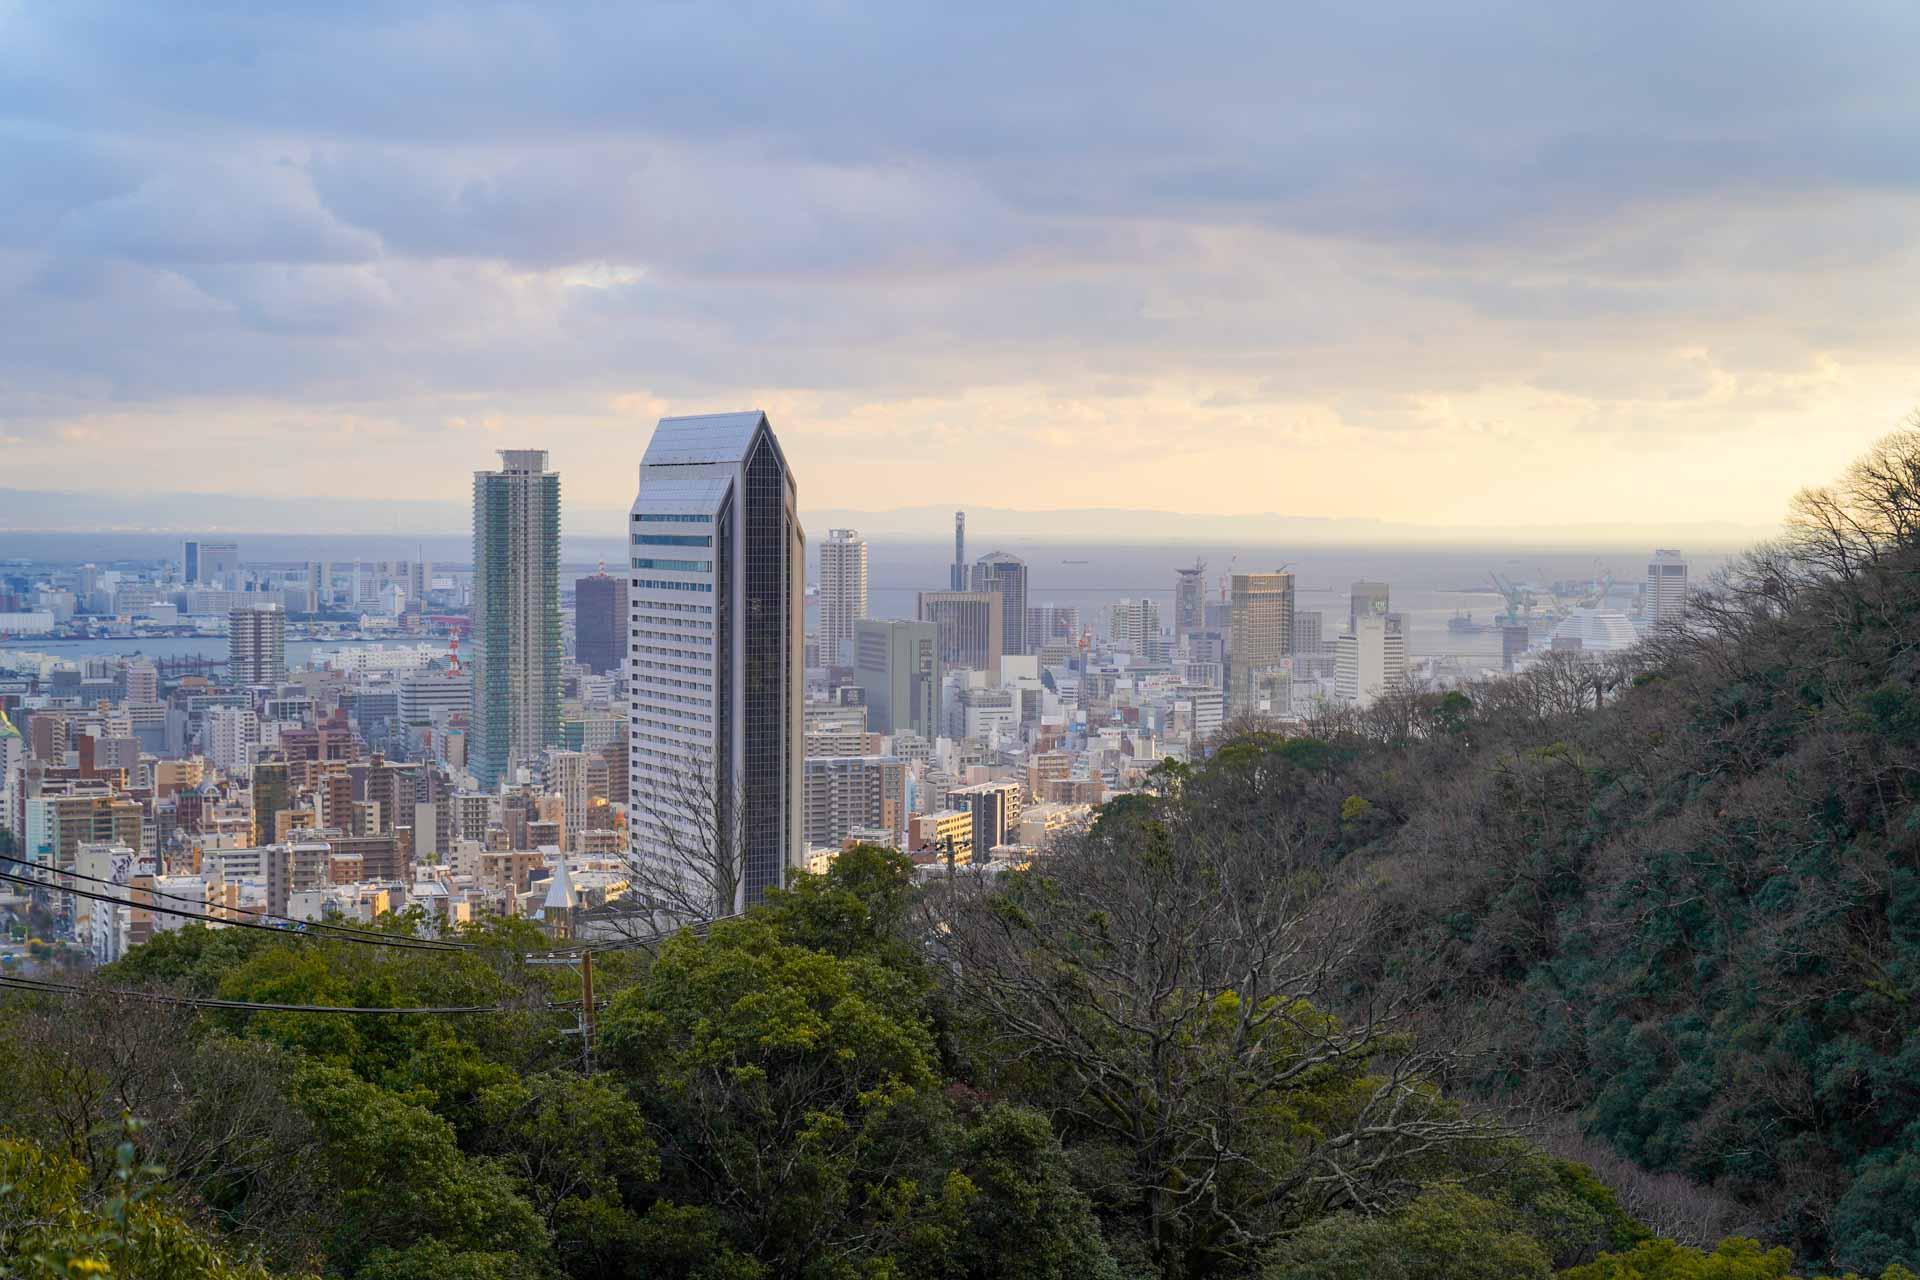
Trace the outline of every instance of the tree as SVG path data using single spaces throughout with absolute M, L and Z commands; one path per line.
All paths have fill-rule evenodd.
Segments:
M 170 1280 L 268 1280 L 265 1270 L 233 1256 L 153 1198 L 154 1184 L 162 1171 L 141 1163 L 136 1144 L 138 1127 L 130 1124 L 116 1145 L 116 1169 L 111 1193 L 96 1197 L 88 1194 L 86 1170 L 77 1162 L 49 1152 L 30 1142 L 0 1138 L 0 1275 L 13 1280 L 72 1280 L 95 1276 L 166 1277 Z
M 628 859 L 632 888 L 629 893 L 645 911 L 625 925 L 635 936 L 652 937 L 680 925 L 731 917 L 742 909 L 746 874 L 747 827 L 743 784 L 729 766 L 715 767 L 710 754 L 697 753 L 680 767 L 660 771 L 635 796 L 635 821 L 629 835 L 632 849 Z
M 1180 805 L 1166 805 L 1147 818 L 1104 827 L 1001 888 L 936 900 L 965 1038 L 989 1084 L 1031 1096 L 1050 1112 L 1111 1233 L 1137 1229 L 1154 1270 L 1171 1279 L 1249 1263 L 1282 1230 L 1338 1208 L 1377 1213 L 1407 1194 L 1408 1175 L 1421 1159 L 1488 1134 L 1444 1105 L 1426 1079 L 1444 1064 L 1439 1055 L 1416 1052 L 1393 1031 L 1385 1009 L 1344 1022 L 1315 1007 L 1365 933 L 1315 910 L 1311 876 L 1290 869 L 1267 847 Z

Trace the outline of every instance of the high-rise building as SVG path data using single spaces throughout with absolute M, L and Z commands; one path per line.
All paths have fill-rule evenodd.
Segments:
M 833 529 L 820 545 L 819 639 L 823 665 L 842 665 L 850 660 L 855 622 L 866 617 L 868 602 L 868 546 L 855 529 Z
M 1005 652 L 1003 637 L 1004 601 L 997 591 L 959 592 L 918 592 L 917 611 L 920 621 L 933 623 L 937 627 L 939 659 L 943 667 L 962 667 L 985 671 L 990 681 L 998 683 L 1001 673 L 1001 659 Z
M 1390 587 L 1388 583 L 1362 580 L 1353 582 L 1350 591 L 1350 612 L 1347 630 L 1352 631 L 1359 619 L 1371 615 L 1385 616 L 1389 611 Z
M 797 484 L 764 412 L 756 411 L 661 419 L 644 456 L 630 524 L 630 836 L 634 855 L 647 874 L 675 878 L 693 894 L 722 883 L 732 885 L 734 900 L 710 908 L 738 911 L 784 883 L 790 870 L 804 865 L 801 771 L 803 751 L 805 536 L 797 514 Z
M 1256 709 L 1258 682 L 1263 672 L 1278 666 L 1292 653 L 1295 582 L 1291 572 L 1233 574 L 1231 579 L 1228 669 L 1228 715 L 1249 713 Z
M 158 671 L 154 663 L 147 658 L 137 658 L 128 662 L 125 675 L 126 683 L 125 703 L 132 705 L 149 706 L 159 703 Z
M 623 668 L 628 627 L 627 578 L 610 576 L 603 571 L 577 580 L 575 587 L 576 660 L 598 674 L 617 673 Z
M 965 511 L 955 511 L 954 560 L 950 570 L 950 580 L 949 589 L 956 592 L 965 591 L 968 587 L 968 574 L 965 556 Z
M 1050 644 L 1064 644 L 1070 647 L 1078 643 L 1080 636 L 1080 618 L 1077 606 L 1065 606 L 1048 603 L 1040 605 L 1028 605 L 1027 614 L 1026 640 L 1032 652 L 1037 653 Z
M 868 755 L 809 757 L 804 765 L 806 842 L 810 848 L 838 848 L 855 829 L 883 829 L 891 833 L 896 845 L 904 841 L 907 817 L 905 761 L 893 756 Z
M 869 728 L 882 734 L 914 733 L 930 741 L 938 737 L 942 675 L 938 625 L 923 621 L 887 621 L 863 619 L 854 623 L 854 664 L 856 680 L 865 695 Z
M 1151 599 L 1143 598 L 1138 600 L 1123 600 L 1114 607 L 1111 618 L 1112 639 L 1115 645 L 1143 662 L 1161 662 L 1167 659 L 1166 645 L 1161 633 L 1158 604 Z
M 473 687 L 469 762 L 473 772 L 489 788 L 517 767 L 533 767 L 545 747 L 560 741 L 561 662 L 562 654 L 559 591 L 560 477 L 548 469 L 544 450 L 502 450 L 500 470 L 474 473 L 473 564 Z
M 1643 619 L 1650 624 L 1671 623 L 1683 619 L 1686 614 L 1689 576 L 1689 565 L 1678 549 L 1657 549 L 1649 563 L 1642 607 Z
M 1384 694 L 1405 686 L 1407 675 L 1405 638 L 1398 621 L 1381 611 L 1358 616 L 1355 627 L 1337 640 L 1336 669 L 1336 693 L 1341 701 L 1360 708 L 1370 706 Z
M 1187 647 L 1189 636 L 1205 629 L 1205 560 L 1197 560 L 1192 567 L 1177 569 L 1174 608 L 1175 642 L 1177 647 Z
M 286 674 L 285 645 L 286 615 L 279 605 L 256 605 L 234 608 L 229 613 L 229 676 L 234 684 L 244 686 L 272 685 L 284 681 Z
M 288 761 L 282 759 L 258 761 L 253 768 L 251 780 L 252 826 L 251 839 L 256 848 L 274 843 L 276 836 L 275 817 L 281 811 L 291 807 L 291 791 Z
M 998 592 L 1002 599 L 1002 652 L 1008 654 L 1025 654 L 1032 651 L 1026 640 L 1028 569 L 1024 561 L 1007 553 L 995 551 L 977 561 L 972 570 L 971 589 L 975 592 Z
M 1296 655 L 1319 655 L 1325 650 L 1324 623 L 1324 614 L 1318 611 L 1299 611 L 1294 614 L 1292 652 Z
M 237 543 L 208 541 L 195 539 L 183 542 L 183 579 L 188 585 L 223 584 L 239 574 L 239 553 Z

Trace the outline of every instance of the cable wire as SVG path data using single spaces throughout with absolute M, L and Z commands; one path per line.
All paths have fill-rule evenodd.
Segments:
M 397 938 L 402 942 L 448 950 L 472 950 L 487 949 L 475 944 L 439 939 L 412 938 L 325 921 L 306 921 L 269 911 L 231 905 L 220 909 L 299 926 L 302 931 L 318 931 L 385 942 Z M 55 868 L 0 854 L 0 861 L 30 868 L 51 876 L 82 880 L 120 889 L 133 889 L 132 885 L 74 871 Z M 204 900 L 151 888 L 139 890 L 158 898 L 208 905 Z M 59 892 L 71 891 L 71 887 L 44 880 L 35 880 L 44 887 Z M 132 904 L 159 909 L 157 904 Z M 190 914 L 165 909 L 168 914 Z M 231 924 L 227 917 L 216 917 Z
M 92 987 L 68 983 L 59 983 L 10 974 L 0 974 L 0 987 L 49 994 L 114 997 L 179 1006 L 224 1010 L 363 1015 L 455 1015 L 491 1013 L 544 1012 L 551 1006 L 531 1008 L 502 1005 L 386 1007 L 354 1007 L 250 1002 L 204 997 L 181 996 L 119 988 Z

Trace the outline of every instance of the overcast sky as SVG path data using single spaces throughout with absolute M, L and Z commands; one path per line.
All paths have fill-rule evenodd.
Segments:
M 1796 486 L 1825 478 L 1920 402 L 1920 5 L 1771 3 L 1191 4 L 677 4 L 82 3 L 0 0 L 0 486 L 458 498 L 499 447 L 548 447 L 572 501 L 624 505 L 651 425 L 660 414 L 760 406 L 772 415 L 810 506 L 872 509 L 933 503 L 1276 512 L 1447 523 L 1772 521 Z

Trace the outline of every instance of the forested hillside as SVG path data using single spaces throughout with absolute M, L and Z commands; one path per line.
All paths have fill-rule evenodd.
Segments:
M 1911 803 L 1920 746 L 1920 443 L 1896 438 L 1831 490 L 1802 498 L 1789 540 L 1743 560 L 1692 629 L 1604 667 L 1558 658 L 1517 679 L 1444 695 L 1414 691 L 1287 738 L 1245 725 L 1201 768 L 1165 767 L 1155 791 L 1111 802 L 1086 838 L 1004 881 L 916 883 L 899 854 L 857 849 L 744 918 L 600 957 L 592 1063 L 574 1029 L 581 985 L 569 967 L 526 964 L 547 942 L 523 924 L 472 930 L 457 950 L 237 929 L 166 934 L 100 975 L 107 992 L 8 994 L 0 1023 L 0 1276 L 336 1276 L 373 1280 L 1259 1277 L 1263 1280 L 1737 1280 L 1842 1271 L 1909 1280 L 1920 1253 L 1920 814 Z M 206 1000 L 443 1012 L 381 1015 L 235 1009 Z

